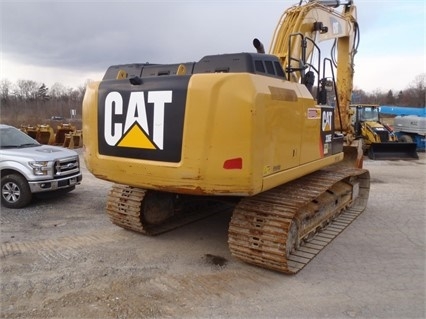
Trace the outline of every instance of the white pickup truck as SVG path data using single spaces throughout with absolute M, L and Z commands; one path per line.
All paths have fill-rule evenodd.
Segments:
M 1 182 L 1 202 L 5 207 L 12 208 L 20 208 L 29 204 L 34 193 L 62 190 L 73 190 L 82 180 L 82 176 L 79 159 L 77 152 L 61 147 L 41 144 L 23 132 L 16 128 L 8 125 L 0 124 L 0 160 Z

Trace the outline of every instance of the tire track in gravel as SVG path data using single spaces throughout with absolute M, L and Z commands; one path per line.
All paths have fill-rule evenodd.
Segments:
M 219 307 L 226 307 L 240 302 L 249 298 L 254 287 L 264 287 L 270 284 L 272 274 L 268 272 L 240 268 L 240 267 L 229 269 L 227 267 L 211 272 L 205 272 L 186 274 L 167 274 L 156 276 L 144 283 L 145 297 L 147 302 L 151 299 L 151 305 L 166 317 L 186 317 L 188 316 L 196 318 L 200 316 L 197 312 L 191 305 L 197 305 L 197 307 L 205 309 Z M 139 307 L 147 305 L 143 303 L 136 303 L 129 298 L 128 309 L 134 314 L 144 310 Z M 168 307 L 164 304 L 156 304 L 154 300 L 170 301 L 170 304 L 180 305 L 182 313 L 175 307 Z M 141 290 L 136 287 L 136 291 Z
M 33 222 L 35 219 L 40 218 L 41 214 L 37 212 L 29 214 L 25 214 L 20 212 L 21 211 L 17 211 L 15 214 L 2 212 L 0 216 L 0 225 L 8 225 L 13 224 L 24 223 Z
M 35 252 L 42 256 L 46 261 L 50 261 L 60 259 L 69 259 L 79 254 L 79 250 L 85 247 L 119 241 L 127 238 L 126 233 L 118 232 L 105 231 L 103 232 L 96 232 L 96 234 L 88 234 L 84 235 L 60 237 L 61 238 L 32 241 L 12 242 L 5 242 L 0 245 L 0 258 L 4 258 L 25 253 L 30 253 Z

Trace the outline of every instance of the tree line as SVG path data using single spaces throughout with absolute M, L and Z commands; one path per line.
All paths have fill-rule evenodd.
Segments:
M 395 92 L 391 90 L 384 92 L 377 90 L 370 93 L 366 93 L 365 91 L 358 89 L 353 90 L 352 99 L 352 103 L 378 104 L 379 105 L 405 106 L 410 107 L 426 107 L 426 73 L 423 73 L 416 76 L 406 89 Z
M 0 113 L 0 122 L 18 127 L 24 125 L 51 124 L 52 117 L 62 117 L 68 122 L 73 122 L 80 123 L 77 128 L 81 128 L 82 103 L 87 83 L 76 88 L 72 88 L 66 87 L 60 83 L 55 83 L 50 89 L 43 83 L 39 83 L 32 80 L 18 80 L 15 84 L 7 80 L 2 80 L 0 83 L 0 100 L 1 104 Z
M 81 122 L 82 104 L 86 86 L 88 82 L 76 88 L 69 88 L 60 83 L 56 83 L 49 89 L 45 84 L 30 80 L 19 80 L 15 83 L 5 79 L 0 81 L 0 98 L 1 102 L 0 115 L 0 122 L 16 126 L 24 125 L 49 124 L 52 116 L 59 116 L 71 121 Z M 353 89 L 352 103 L 362 103 L 384 105 L 406 106 L 413 107 L 425 107 L 426 103 L 426 72 L 417 76 L 406 89 L 395 92 L 391 90 L 384 92 L 378 90 L 368 93 L 361 89 Z

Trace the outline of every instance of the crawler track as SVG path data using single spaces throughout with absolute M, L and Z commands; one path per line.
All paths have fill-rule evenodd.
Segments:
M 342 231 L 365 209 L 369 192 L 369 171 L 358 169 L 336 167 L 316 172 L 294 181 L 252 197 L 242 199 L 234 211 L 229 229 L 229 247 L 232 254 L 243 261 L 269 269 L 291 274 L 296 273 L 312 260 L 318 253 Z
M 106 209 L 110 219 L 113 223 L 120 227 L 147 235 L 157 235 L 179 227 L 206 217 L 212 214 L 231 209 L 229 204 L 202 200 L 200 201 L 194 201 L 181 207 L 168 219 L 164 222 L 158 225 L 149 224 L 144 220 L 142 207 L 145 196 L 149 191 L 142 189 L 120 184 L 114 184 L 111 189 L 108 196 Z
M 335 166 L 314 173 L 257 195 L 241 199 L 237 205 L 233 204 L 234 210 L 230 224 L 228 244 L 232 254 L 243 261 L 269 269 L 291 274 L 296 273 L 312 260 L 319 252 L 341 232 L 365 209 L 369 193 L 369 174 L 367 170 Z M 230 211 L 230 203 L 190 200 L 185 205 L 180 206 L 172 216 L 158 225 L 147 223 L 144 219 L 143 207 L 144 199 L 149 191 L 124 185 L 115 184 L 108 195 L 107 212 L 112 222 L 120 227 L 148 235 L 156 235 L 222 211 Z

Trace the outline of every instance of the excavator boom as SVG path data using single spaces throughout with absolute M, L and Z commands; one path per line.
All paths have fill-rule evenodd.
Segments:
M 315 70 L 319 77 L 325 78 L 326 64 L 316 66 L 312 61 L 314 53 L 319 54 L 317 44 L 331 40 L 335 42 L 333 47 L 338 53 L 333 63 L 337 70 L 335 87 L 336 91 L 336 112 L 335 123 L 336 129 L 345 134 L 347 144 L 350 145 L 355 139 L 350 122 L 351 115 L 349 107 L 353 88 L 354 58 L 357 51 L 359 36 L 356 7 L 352 1 L 310 1 L 306 4 L 293 6 L 284 12 L 275 30 L 269 53 L 278 56 L 284 69 L 289 75 L 288 80 L 305 83 L 306 71 L 311 68 Z M 343 4 L 343 9 L 341 14 L 333 9 Z M 316 85 L 320 87 L 320 82 Z

